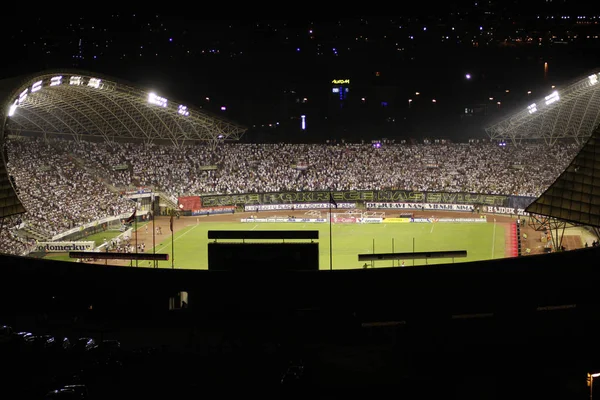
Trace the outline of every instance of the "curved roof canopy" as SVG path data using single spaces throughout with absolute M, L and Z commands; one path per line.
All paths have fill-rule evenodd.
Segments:
M 137 88 L 129 84 L 87 73 L 58 72 L 39 74 L 26 79 L 10 96 L 6 105 L 7 117 L 3 131 L 16 133 L 29 132 L 53 135 L 72 135 L 76 140 L 86 138 L 100 138 L 108 141 L 123 140 L 161 141 L 168 140 L 176 146 L 191 141 L 239 140 L 246 128 L 221 118 L 211 115 L 205 111 L 161 96 L 157 93 Z
M 526 208 L 527 212 L 578 224 L 600 228 L 600 128 L 596 128 L 586 143 L 567 168 L 543 194 Z
M 600 122 L 600 73 L 596 73 L 577 81 L 564 89 L 554 91 L 543 98 L 539 99 L 522 110 L 486 128 L 487 132 L 491 139 L 512 141 L 515 145 L 524 140 L 543 140 L 550 145 L 554 144 L 558 139 L 572 138 L 578 143 L 582 143 L 589 137 Z

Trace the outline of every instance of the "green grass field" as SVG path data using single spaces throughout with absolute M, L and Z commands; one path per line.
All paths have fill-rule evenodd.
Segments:
M 505 231 L 503 225 L 487 223 L 403 223 L 399 224 L 334 224 L 332 228 L 333 256 L 333 269 L 347 269 L 362 268 L 365 262 L 359 262 L 357 254 L 373 253 L 373 241 L 375 253 L 413 252 L 413 237 L 415 245 L 414 251 L 434 251 L 467 250 L 468 258 L 455 259 L 454 262 L 465 262 L 505 257 Z M 319 230 L 320 270 L 329 269 L 329 225 L 325 223 L 292 224 L 286 223 L 252 223 L 230 222 L 208 223 L 204 220 L 198 224 L 186 227 L 176 233 L 174 238 L 175 268 L 186 269 L 207 269 L 207 230 Z M 171 253 L 171 237 L 156 245 L 156 253 Z M 376 261 L 375 267 L 392 267 L 392 261 Z M 427 260 L 428 264 L 452 263 L 452 259 Z M 171 261 L 160 261 L 158 267 L 171 268 Z M 426 260 L 416 260 L 414 265 L 424 265 Z M 148 266 L 149 261 L 141 261 L 139 266 Z M 404 262 L 408 266 L 414 264 L 412 260 Z M 392 238 L 395 245 L 392 250 Z

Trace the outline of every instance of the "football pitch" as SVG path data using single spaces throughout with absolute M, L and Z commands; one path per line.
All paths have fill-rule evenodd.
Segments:
M 332 224 L 333 269 L 350 269 L 363 268 L 365 262 L 358 262 L 358 254 L 466 250 L 467 258 L 423 260 L 405 260 L 405 266 L 465 262 L 501 258 L 505 258 L 505 226 L 501 223 L 416 223 L 388 224 Z M 319 230 L 320 270 L 330 269 L 329 223 L 256 223 L 228 222 L 208 222 L 205 218 L 201 222 L 187 226 L 176 232 L 173 241 L 174 255 L 174 267 L 180 269 L 208 269 L 207 244 L 207 234 L 209 230 Z M 171 268 L 172 244 L 171 235 L 160 236 L 161 242 L 157 238 L 156 253 L 168 253 L 170 257 L 169 261 L 159 261 L 159 268 Z M 374 268 L 398 266 L 401 261 L 385 261 L 374 262 Z M 142 261 L 139 266 L 144 266 L 148 261 Z M 150 247 L 146 252 L 153 252 Z

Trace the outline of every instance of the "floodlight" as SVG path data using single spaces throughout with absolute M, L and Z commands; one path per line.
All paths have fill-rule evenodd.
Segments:
M 560 98 L 558 94 L 558 92 L 554 91 L 552 94 L 545 97 L 546 103 L 546 105 L 549 105 L 559 100 L 560 100 Z
M 178 113 L 181 115 L 185 116 L 189 116 L 189 112 L 187 106 L 181 105 L 179 105 L 178 109 Z
M 83 78 L 80 76 L 71 76 L 70 79 L 70 85 L 81 85 L 83 82 Z
M 96 78 L 90 78 L 89 83 L 88 81 L 88 86 L 91 87 L 96 88 L 100 88 L 101 84 L 101 80 Z
M 56 76 L 51 78 L 50 86 L 56 86 L 61 84 L 62 80 L 62 76 Z
M 150 93 L 148 97 L 148 102 L 155 105 L 161 106 L 166 108 L 168 103 L 166 98 L 165 98 L 158 96 L 154 93 Z
M 40 81 L 35 82 L 32 86 L 31 91 L 32 93 L 35 92 L 39 91 L 42 87 L 42 82 L 44 82 L 40 80 Z
M 19 104 L 25 100 L 27 96 L 28 92 L 28 89 L 25 89 L 20 93 L 18 101 Z

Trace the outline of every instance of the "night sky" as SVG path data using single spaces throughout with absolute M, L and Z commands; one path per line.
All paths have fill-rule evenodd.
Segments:
M 311 20 L 307 18 L 262 20 L 205 20 L 159 14 L 125 12 L 32 16 L 24 24 L 21 16 L 8 16 L 0 26 L 5 38 L 0 69 L 0 79 L 56 68 L 77 68 L 123 79 L 170 97 L 220 113 L 249 127 L 245 140 L 264 141 L 322 141 L 329 138 L 366 139 L 450 138 L 456 140 L 485 136 L 482 128 L 512 111 L 519 110 L 558 87 L 600 68 L 600 8 L 556 0 L 526 2 L 469 2 L 428 10 L 403 9 L 399 16 Z M 348 97 L 343 102 L 332 92 L 334 79 L 350 79 Z M 307 131 L 300 131 L 300 115 L 307 115 Z

